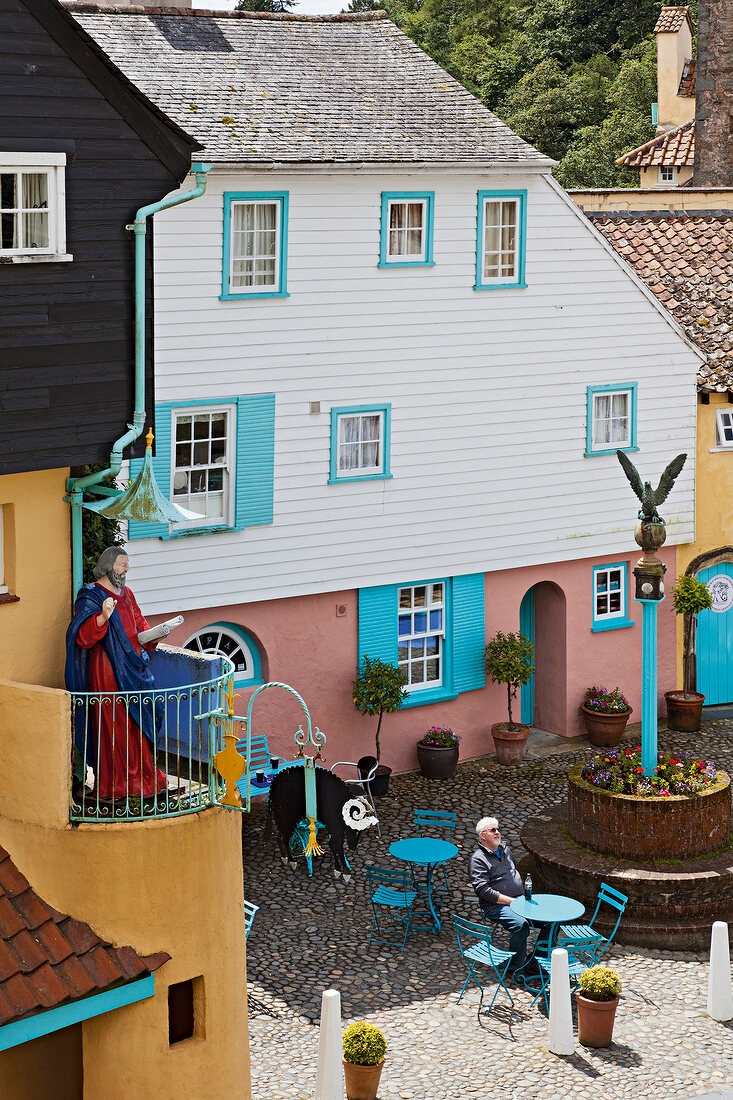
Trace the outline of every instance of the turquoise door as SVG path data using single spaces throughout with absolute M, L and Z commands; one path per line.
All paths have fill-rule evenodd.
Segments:
M 525 595 L 520 606 L 520 630 L 533 644 L 535 640 L 535 593 L 533 587 Z M 521 687 L 520 692 L 521 708 L 520 721 L 525 724 L 534 725 L 535 672 L 529 682 Z
M 697 689 L 705 695 L 705 706 L 733 702 L 733 563 L 722 562 L 702 570 L 697 576 L 699 580 L 708 585 L 713 599 L 713 607 L 700 613 L 698 617 L 696 646 L 697 664 Z

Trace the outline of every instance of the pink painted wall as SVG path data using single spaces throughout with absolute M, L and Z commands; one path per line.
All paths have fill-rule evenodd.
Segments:
M 629 613 L 636 621 L 635 627 L 595 633 L 591 629 L 592 566 L 609 562 L 608 556 L 486 574 L 486 635 L 488 640 L 497 630 L 518 630 L 521 599 L 533 585 L 542 584 L 536 595 L 537 660 L 544 662 L 537 674 L 537 717 L 554 732 L 569 737 L 585 732 L 577 710 L 586 688 L 594 683 L 623 689 L 634 709 L 633 720 L 641 720 L 641 617 L 639 605 L 629 599 Z M 357 660 L 358 594 L 353 590 L 187 612 L 185 624 L 170 636 L 170 643 L 180 645 L 196 630 L 218 621 L 240 625 L 260 644 L 264 678 L 288 683 L 304 697 L 313 721 L 327 736 L 327 763 L 373 753 L 376 719 L 360 715 L 353 707 L 351 687 Z M 416 768 L 415 744 L 430 725 L 447 724 L 462 736 L 461 756 L 468 758 L 492 751 L 491 723 L 506 720 L 506 687 L 489 683 L 485 688 L 460 695 L 457 699 L 384 716 L 382 731 L 382 760 L 398 772 Z M 301 708 L 288 693 L 271 689 L 259 696 L 253 711 L 253 732 L 266 732 L 272 750 L 283 756 L 293 757 L 293 735 L 303 717 Z M 675 686 L 675 616 L 669 599 L 660 605 L 658 666 L 659 712 L 664 715 L 663 692 Z M 675 579 L 675 548 L 659 553 L 667 566 L 666 583 L 668 591 Z M 253 689 L 242 689 L 237 711 L 243 714 Z M 178 612 L 173 604 L 166 614 L 151 617 L 151 626 Z M 336 604 L 346 604 L 346 616 L 336 617 Z M 627 555 L 631 570 L 640 552 Z M 134 559 L 129 580 L 134 591 Z

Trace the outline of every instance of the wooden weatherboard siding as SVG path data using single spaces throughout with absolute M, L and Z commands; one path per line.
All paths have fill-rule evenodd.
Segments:
M 0 0 L 0 163 L 4 152 L 58 152 L 66 154 L 66 252 L 74 255 L 71 262 L 0 263 L 0 474 L 66 466 L 107 460 L 112 442 L 124 432 L 133 410 L 133 243 L 125 227 L 140 206 L 161 198 L 184 179 L 193 144 L 135 92 L 60 6 L 47 0 Z M 146 363 L 148 409 L 152 408 L 153 382 L 151 345 Z M 152 337 L 152 293 L 148 279 L 149 333 Z
M 572 205 L 541 174 L 460 172 L 238 172 L 213 169 L 205 198 L 156 218 L 156 384 L 159 400 L 179 402 L 267 391 L 276 393 L 273 524 L 175 541 L 175 605 L 178 610 L 480 572 L 604 554 L 613 562 L 632 548 L 636 503 L 614 455 L 585 458 L 587 386 L 638 382 L 637 465 L 654 482 L 674 453 L 690 453 L 668 505 L 668 545 L 692 538 L 695 423 L 694 383 L 699 358 Z M 224 192 L 274 190 L 289 192 L 288 299 L 220 301 Z M 474 290 L 477 192 L 527 189 L 526 289 Z M 391 479 L 329 484 L 330 408 L 391 403 Z M 381 192 L 434 191 L 434 267 L 379 269 Z M 146 539 L 133 542 L 136 593 L 150 613 L 169 611 L 172 598 L 159 578 L 172 572 L 169 541 Z

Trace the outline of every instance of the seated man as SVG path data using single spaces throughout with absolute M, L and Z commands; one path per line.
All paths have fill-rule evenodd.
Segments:
M 469 877 L 483 912 L 488 920 L 497 921 L 510 932 L 509 949 L 515 954 L 508 968 L 510 973 L 523 965 L 526 959 L 526 944 L 529 933 L 529 926 L 526 920 L 515 915 L 509 907 L 512 900 L 523 895 L 523 884 L 507 843 L 502 843 L 497 818 L 486 817 L 477 822 L 476 829 L 479 845 L 469 859 Z

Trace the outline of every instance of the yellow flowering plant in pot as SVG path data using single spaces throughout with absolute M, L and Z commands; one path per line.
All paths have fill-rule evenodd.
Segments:
M 347 1100 L 376 1100 L 387 1047 L 384 1035 L 378 1027 L 361 1019 L 345 1027 L 342 1038 L 343 1062 Z
M 575 997 L 578 1009 L 578 1040 L 583 1045 L 596 1048 L 609 1046 L 612 1040 L 614 1021 L 622 987 L 618 974 L 611 968 L 598 965 L 586 970 L 580 977 Z

